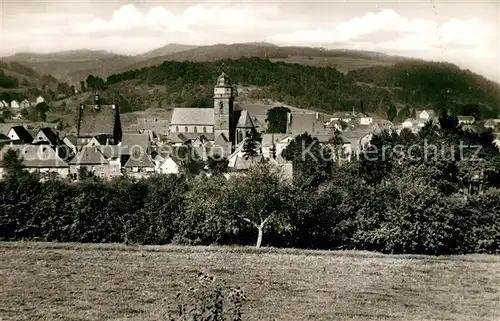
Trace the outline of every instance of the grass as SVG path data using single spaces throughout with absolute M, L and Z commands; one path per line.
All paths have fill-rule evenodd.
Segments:
M 393 256 L 352 251 L 338 252 L 266 249 L 219 247 L 145 246 L 37 243 L 13 242 L 0 244 L 0 320 L 162 320 L 162 315 L 175 304 L 175 294 L 196 279 L 197 273 L 202 271 L 228 281 L 231 285 L 244 287 L 248 300 L 244 309 L 246 320 L 282 320 L 287 321 L 310 320 L 463 320 L 500 321 L 500 307 L 496 305 L 500 300 L 500 257 L 484 255 L 437 257 L 413 256 Z

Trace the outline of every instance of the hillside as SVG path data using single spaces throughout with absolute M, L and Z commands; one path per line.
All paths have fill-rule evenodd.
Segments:
M 156 57 L 172 54 L 180 52 L 197 48 L 200 46 L 191 45 L 179 44 L 175 44 L 171 43 L 173 44 L 168 44 L 162 47 L 154 49 L 142 54 L 141 54 L 137 56 L 143 59 L 150 59 Z
M 104 51 L 78 50 L 72 51 L 64 51 L 47 54 L 29 53 L 20 53 L 7 57 L 1 59 L 6 62 L 19 62 L 42 74 L 50 74 L 58 79 L 77 86 L 81 80 L 85 80 L 88 75 L 92 74 L 104 77 L 118 70 L 136 62 L 136 58 Z
M 210 46 L 202 46 L 192 49 L 166 55 L 158 56 L 148 60 L 141 61 L 127 68 L 132 69 L 153 66 L 169 60 L 176 61 L 214 61 L 226 59 L 237 59 L 243 57 L 255 57 L 272 59 L 279 61 L 293 59 L 300 63 L 300 58 L 307 59 L 308 63 L 314 66 L 318 65 L 324 65 L 325 60 L 332 64 L 341 64 L 343 59 L 357 59 L 371 61 L 371 65 L 386 64 L 391 64 L 402 61 L 408 60 L 408 58 L 390 56 L 381 53 L 346 50 L 328 50 L 319 48 L 301 47 L 282 47 L 270 44 L 262 43 L 241 43 L 237 44 L 218 44 Z
M 0 100 L 5 100 L 9 102 L 12 100 L 17 100 L 19 101 L 25 98 L 35 99 L 38 95 L 42 95 L 47 99 L 55 99 L 58 93 L 70 93 L 70 88 L 67 84 L 61 83 L 51 75 L 38 73 L 31 68 L 16 62 L 8 62 L 0 61 Z
M 327 50 L 319 48 L 299 47 L 281 47 L 267 43 L 240 43 L 238 44 L 219 44 L 208 46 L 195 46 L 180 44 L 171 44 L 134 56 L 119 55 L 111 52 L 84 50 L 65 51 L 48 54 L 20 53 L 9 57 L 1 58 L 5 61 L 17 61 L 30 67 L 40 73 L 49 73 L 61 80 L 66 81 L 74 85 L 78 85 L 80 80 L 84 80 L 90 74 L 102 77 L 106 77 L 112 74 L 159 64 L 166 60 L 183 61 L 215 61 L 225 59 L 237 59 L 241 57 L 253 57 L 268 58 L 274 61 L 282 61 L 314 66 L 328 66 L 335 67 L 343 72 L 359 68 L 383 65 L 389 65 L 409 59 L 391 56 L 379 53 L 347 50 Z
M 496 117 L 500 109 L 500 89 L 498 85 L 472 72 L 462 70 L 452 64 L 411 61 L 398 63 L 392 66 L 381 66 L 349 72 L 346 76 L 332 67 L 313 67 L 296 64 L 289 64 L 256 58 L 241 58 L 236 60 L 225 60 L 213 62 L 186 62 L 166 61 L 160 65 L 109 76 L 107 80 L 108 91 L 118 92 L 124 100 L 131 102 L 130 111 L 155 107 L 176 105 L 187 106 L 212 106 L 212 91 L 216 76 L 224 70 L 231 78 L 234 85 L 247 87 L 254 86 L 254 90 L 248 94 L 249 98 L 267 98 L 301 108 L 320 110 L 328 113 L 339 110 L 362 109 L 366 112 L 374 112 L 384 116 L 389 106 L 393 104 L 399 107 L 401 119 L 409 117 L 413 109 L 426 108 L 446 108 L 456 113 L 465 114 L 470 110 L 462 106 L 473 106 L 470 111 L 480 118 Z M 159 89 L 153 93 L 152 90 L 156 85 Z

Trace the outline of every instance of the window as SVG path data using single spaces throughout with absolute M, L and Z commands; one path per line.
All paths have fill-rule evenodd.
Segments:
M 185 126 L 185 132 L 188 132 L 188 128 L 189 127 Z
M 177 132 L 179 132 L 179 127 L 177 125 L 175 128 L 176 133 Z
M 204 125 L 203 129 L 203 133 L 206 133 L 206 127 Z
M 194 127 L 194 132 L 197 133 L 197 126 Z

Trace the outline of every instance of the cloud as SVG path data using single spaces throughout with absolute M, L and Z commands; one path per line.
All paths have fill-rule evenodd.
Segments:
M 477 19 L 461 19 L 451 18 L 439 22 L 431 18 L 405 16 L 391 9 L 362 13 L 355 17 L 343 11 L 333 19 L 320 18 L 325 13 L 311 5 L 310 11 L 292 12 L 278 2 L 240 3 L 206 2 L 202 4 L 188 6 L 181 11 L 171 5 L 156 5 L 145 10 L 134 4 L 123 5 L 107 15 L 96 16 L 92 13 L 75 11 L 71 13 L 55 12 L 22 14 L 4 20 L 1 35 L 3 43 L 9 43 L 8 49 L 14 51 L 47 51 L 76 49 L 80 48 L 110 50 L 120 53 L 141 53 L 169 43 L 206 44 L 254 41 L 265 41 L 283 45 L 301 45 L 377 51 L 427 59 L 451 61 L 466 67 L 480 66 L 474 70 L 489 74 L 494 69 L 498 69 L 498 30 L 495 22 L 488 22 Z M 406 15 L 413 14 L 410 9 Z
M 254 29 L 262 27 L 262 23 L 266 18 L 270 18 L 279 14 L 278 8 L 266 6 L 265 10 L 247 5 L 207 7 L 203 5 L 190 6 L 181 14 L 177 15 L 161 6 L 155 7 L 144 13 L 139 11 L 132 3 L 121 7 L 120 9 L 114 12 L 110 20 L 105 20 L 101 18 L 97 18 L 89 22 L 78 24 L 76 29 L 79 34 L 96 34 L 110 32 L 133 31 L 144 29 L 156 32 L 190 32 L 202 30 L 209 28 L 213 30 L 224 29 L 230 29 L 237 32 Z
M 339 23 L 333 27 L 311 30 L 301 30 L 290 33 L 278 34 L 266 37 L 268 41 L 281 44 L 300 43 L 305 44 L 330 45 L 349 42 L 353 45 L 360 45 L 370 50 L 401 51 L 415 50 L 433 52 L 442 52 L 448 49 L 475 48 L 469 52 L 481 57 L 494 55 L 498 43 L 495 23 L 484 23 L 477 19 L 462 20 L 452 19 L 442 24 L 431 20 L 417 19 L 411 19 L 401 16 L 391 9 L 386 9 L 375 13 L 371 12 L 359 17 Z

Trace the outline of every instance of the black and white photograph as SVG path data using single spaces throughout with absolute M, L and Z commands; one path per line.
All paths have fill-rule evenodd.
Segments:
M 0 321 L 500 321 L 500 0 L 310 0 L 101 0 L 0 0 Z

